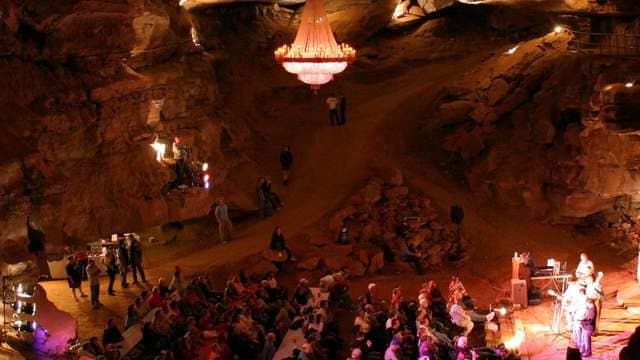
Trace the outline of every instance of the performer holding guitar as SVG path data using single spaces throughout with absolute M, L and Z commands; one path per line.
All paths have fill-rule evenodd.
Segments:
M 593 300 L 593 303 L 596 309 L 595 325 L 593 331 L 597 333 L 601 315 L 604 292 L 601 283 L 604 273 L 602 272 L 598 272 L 595 282 L 592 277 L 587 278 L 586 294 L 589 299 Z

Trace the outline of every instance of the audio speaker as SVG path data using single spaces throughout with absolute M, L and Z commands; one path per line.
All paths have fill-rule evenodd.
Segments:
M 527 289 L 526 280 L 512 279 L 511 282 L 511 300 L 514 305 L 518 304 L 522 307 L 526 307 L 528 304 Z

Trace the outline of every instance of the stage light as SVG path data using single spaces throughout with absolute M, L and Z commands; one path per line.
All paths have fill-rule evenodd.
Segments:
M 561 33 L 564 29 L 562 26 L 558 25 L 556 26 L 555 26 L 553 31 L 557 34 Z
M 508 55 L 513 55 L 517 50 L 519 47 L 519 45 L 516 45 L 516 46 L 510 49 L 506 52 L 504 53 Z
M 32 316 L 34 316 L 36 312 L 36 304 L 34 303 L 20 301 L 17 302 L 12 304 L 13 309 L 16 314 L 24 314 Z
M 209 167 L 208 163 L 203 163 L 202 167 L 202 171 L 204 172 L 208 170 Z
M 632 88 L 634 85 L 634 83 L 632 82 L 627 82 L 625 85 L 626 88 Z
M 13 290 L 16 296 L 22 298 L 32 298 L 35 294 L 36 289 L 35 286 L 31 285 L 25 285 L 21 283 L 17 284 L 19 285 L 13 287 Z
M 499 314 L 502 316 L 508 315 L 507 314 L 508 312 L 506 308 L 502 307 L 498 309 Z
M 15 331 L 22 332 L 32 333 L 36 331 L 37 327 L 37 323 L 34 321 L 30 321 L 16 320 L 18 321 L 14 321 L 12 325 Z
M 515 336 L 504 342 L 505 347 L 510 350 L 517 350 L 523 342 L 524 340 L 524 335 L 522 332 L 518 331 L 519 332 L 516 332 Z
M 157 138 L 152 145 L 151 143 L 151 147 L 156 151 L 156 159 L 158 162 L 162 162 L 166 149 L 166 145 L 158 142 Z

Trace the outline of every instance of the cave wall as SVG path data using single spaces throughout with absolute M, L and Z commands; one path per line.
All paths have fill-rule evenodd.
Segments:
M 638 170 L 640 144 L 637 129 L 637 112 L 640 108 L 640 98 L 637 87 L 628 88 L 624 86 L 630 76 L 640 74 L 640 61 L 626 58 L 594 57 L 566 51 L 570 34 L 552 34 L 519 44 L 513 53 L 498 53 L 462 82 L 458 82 L 444 91 L 437 106 L 437 131 L 442 137 L 440 143 L 445 152 L 453 155 L 449 164 L 459 169 L 475 194 L 488 200 L 497 200 L 504 204 L 528 208 L 534 216 L 556 222 L 578 222 L 594 214 L 613 208 L 617 199 L 624 196 L 638 197 L 640 189 Z M 617 96 L 607 95 L 612 87 L 618 89 Z
M 0 100 L 0 125 L 3 136 L 0 140 L 0 238 L 4 239 L 2 254 L 8 256 L 26 250 L 26 216 L 46 234 L 47 242 L 53 245 L 70 244 L 91 241 L 115 231 L 133 231 L 179 218 L 206 215 L 214 195 L 203 190 L 191 190 L 179 195 L 163 196 L 162 187 L 174 177 L 172 170 L 157 163 L 151 145 L 157 135 L 167 139 L 179 134 L 194 150 L 194 157 L 210 163 L 216 184 L 222 187 L 229 170 L 240 161 L 234 148 L 234 135 L 249 132 L 244 126 L 221 119 L 216 112 L 221 101 L 213 57 L 192 43 L 190 15 L 173 0 L 55 1 L 11 0 L 0 5 Z M 176 207 L 188 208 L 177 212 Z

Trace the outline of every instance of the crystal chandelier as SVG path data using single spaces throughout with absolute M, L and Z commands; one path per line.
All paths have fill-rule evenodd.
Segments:
M 322 0 L 307 0 L 301 18 L 301 22 L 294 43 L 290 45 L 283 45 L 275 51 L 275 58 L 277 62 L 281 63 L 286 71 L 297 75 L 298 79 L 316 89 L 321 85 L 325 84 L 333 79 L 333 75 L 344 71 L 349 63 L 355 60 L 356 52 L 352 47 L 346 44 L 338 44 L 334 37 L 323 5 Z

